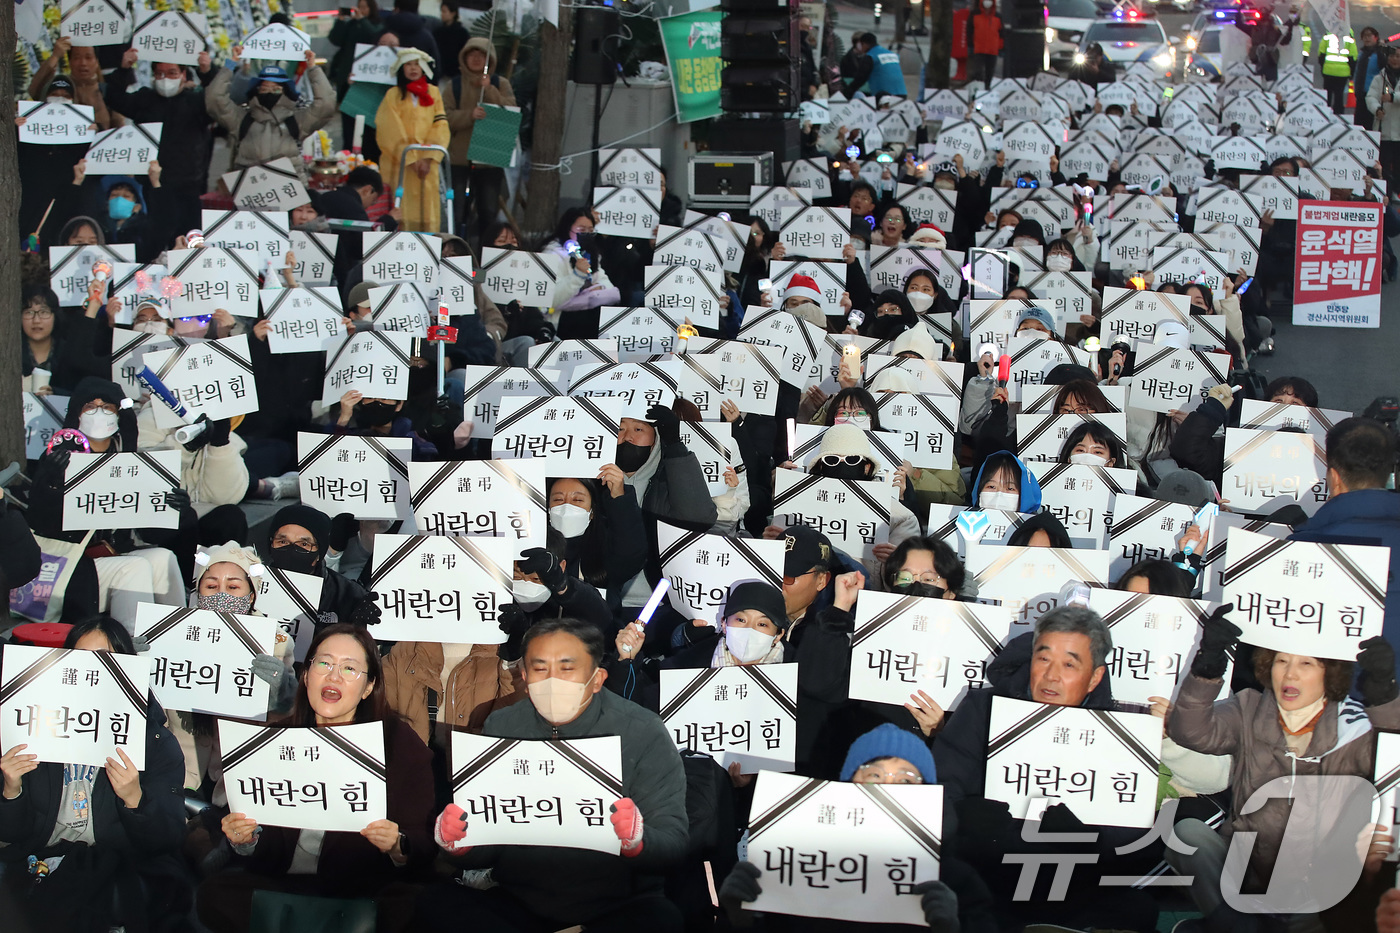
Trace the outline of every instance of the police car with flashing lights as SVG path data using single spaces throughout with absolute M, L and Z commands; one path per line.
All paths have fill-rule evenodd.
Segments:
M 1081 38 L 1074 59 L 1075 64 L 1085 62 L 1087 49 L 1096 43 L 1102 48 L 1105 58 L 1123 71 L 1138 61 L 1148 63 L 1155 72 L 1165 77 L 1171 75 L 1176 66 L 1176 53 L 1160 21 L 1134 8 L 1119 7 L 1112 16 L 1096 20 L 1090 25 Z

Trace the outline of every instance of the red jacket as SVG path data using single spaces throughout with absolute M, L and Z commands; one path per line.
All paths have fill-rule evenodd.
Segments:
M 1003 45 L 1001 36 L 1002 22 L 995 13 L 977 12 L 969 20 L 969 48 L 973 54 L 999 54 Z

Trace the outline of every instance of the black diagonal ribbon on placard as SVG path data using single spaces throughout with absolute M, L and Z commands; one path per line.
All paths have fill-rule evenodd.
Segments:
M 268 653 L 266 648 L 262 646 L 247 628 L 245 624 L 229 613 L 220 610 L 217 614 L 226 627 L 252 656 Z
M 67 656 L 69 649 L 55 648 L 48 651 L 14 677 L 9 679 L 0 690 L 0 705 L 6 704 L 25 688 L 33 683 Z
M 684 431 L 704 442 L 712 451 L 720 456 L 723 460 L 728 461 L 730 456 L 729 445 L 720 440 L 703 422 L 688 422 L 683 427 Z M 651 366 L 655 364 L 640 364 Z
M 644 149 L 636 148 L 611 149 L 612 154 L 599 166 L 598 175 L 600 179 L 605 175 L 606 171 L 613 161 L 624 156 L 628 153 L 635 153 L 641 160 L 655 168 L 658 173 L 664 173 L 659 163 L 648 155 Z
M 866 487 L 872 485 L 879 485 L 885 488 L 892 488 L 883 483 L 873 484 L 867 481 L 849 480 L 837 480 L 847 486 L 850 491 L 859 498 L 881 519 L 888 524 L 891 520 L 892 506 L 888 503 L 882 504 L 876 500 L 872 493 L 868 491 Z
M 175 608 L 169 613 L 141 634 L 148 642 L 153 642 L 176 627 L 186 619 L 200 610 L 193 608 Z
M 74 489 L 99 470 L 104 468 L 112 459 L 120 454 L 116 451 L 111 451 L 96 456 L 88 465 L 76 473 L 66 472 L 64 479 L 64 493 L 68 492 Z
M 751 820 L 749 835 L 750 843 L 786 815 L 796 809 L 824 788 L 826 782 L 812 778 L 805 780 L 789 794 L 779 800 L 771 807 Z
M 485 467 L 498 475 L 501 479 L 519 492 L 526 498 L 528 505 L 547 511 L 548 507 L 546 498 L 543 490 L 532 485 L 504 461 L 490 460 L 482 462 Z
M 586 397 L 576 397 L 571 400 L 592 417 L 607 433 L 615 436 L 621 428 L 619 422 L 615 421 L 592 400 Z
M 158 462 L 151 452 L 135 451 L 134 455 L 153 470 L 159 478 L 163 480 L 173 488 L 179 488 L 182 481 L 180 477 L 171 472 Z
M 725 380 L 713 375 L 698 361 L 689 354 L 680 354 L 676 357 L 699 377 L 701 381 L 713 391 L 722 393 L 724 390 Z
M 1262 430 L 1224 458 L 1222 472 L 1227 473 L 1236 466 L 1241 464 L 1243 460 L 1263 446 L 1273 443 L 1276 439 L 1276 432 L 1269 430 Z
M 242 744 L 229 751 L 223 753 L 221 764 L 225 775 L 231 772 L 260 750 L 277 741 L 288 729 L 284 727 L 265 727 L 259 729 L 247 740 Z
M 859 626 L 853 633 L 851 637 L 851 647 L 854 649 L 884 628 L 905 612 L 920 605 L 919 601 L 920 597 L 910 596 L 905 596 L 899 598 L 884 610 L 880 611 Z
M 795 719 L 797 712 L 796 699 L 788 695 L 763 669 L 763 665 L 748 665 L 737 668 L 747 674 L 752 680 L 780 709 L 787 716 Z
M 1373 783 L 1379 796 L 1396 789 L 1400 784 L 1400 763 L 1388 771 L 1375 777 Z M 1379 743 L 1377 743 L 1377 758 L 1379 758 Z
M 1228 585 L 1256 568 L 1286 548 L 1292 542 L 1278 539 L 1271 539 L 1239 560 L 1228 563 L 1222 574 L 1222 584 Z
M 1112 525 L 1109 530 L 1109 537 L 1111 541 L 1126 532 L 1172 507 L 1175 503 L 1165 500 L 1155 500 L 1142 509 L 1129 516 L 1123 517 L 1115 515 Z
M 1124 715 L 1145 715 L 1143 714 L 1122 714 L 1107 710 L 1093 709 L 1089 713 L 1113 735 L 1126 750 L 1133 754 L 1148 771 L 1154 774 L 1158 772 L 1160 764 L 1160 753 L 1154 753 L 1140 742 L 1121 722 L 1118 717 Z
M 747 560 L 753 569 L 763 576 L 765 580 L 774 586 L 781 588 L 783 575 L 781 566 L 776 569 L 772 568 L 756 551 L 747 539 L 724 536 L 725 543 Z
M 39 406 L 55 421 L 61 426 L 65 418 L 65 414 L 57 409 L 51 400 L 50 396 L 34 394 L 33 397 Z
M 876 784 L 863 784 L 858 787 L 915 842 L 936 860 L 941 860 L 941 839 L 936 830 L 926 826 L 904 808 L 883 785 Z
M 116 656 L 106 651 L 98 651 L 93 653 L 97 660 L 113 677 L 121 691 L 133 708 L 133 712 L 144 722 L 146 716 L 148 684 L 136 685 L 117 661 Z
M 279 584 L 284 592 L 308 618 L 315 619 L 319 613 L 319 607 L 311 602 L 294 583 L 287 572 L 268 563 L 262 564 L 264 574 L 268 575 Z
M 989 760 L 1054 717 L 1066 707 L 1047 704 L 1037 704 L 1037 708 L 1021 718 L 999 734 L 988 741 L 985 757 Z M 995 709 L 996 698 L 992 701 Z
M 298 472 L 307 472 L 314 463 L 331 450 L 336 448 L 344 438 L 344 435 L 337 435 L 333 434 L 327 436 L 313 447 L 308 453 L 299 459 Z
M 688 683 L 659 710 L 660 718 L 665 722 L 678 712 L 691 700 L 708 686 L 725 668 L 707 668 L 697 672 Z
M 340 752 L 343 756 L 380 781 L 387 780 L 387 764 L 356 744 L 345 735 L 333 727 L 314 727 L 320 739 Z
M 432 474 L 417 488 L 411 490 L 410 499 L 410 508 L 415 512 L 426 502 L 429 497 L 448 480 L 454 477 L 460 465 L 456 462 L 449 462 L 434 470 Z
M 423 541 L 432 536 L 424 534 L 416 534 L 408 536 L 391 552 L 381 560 L 375 555 L 371 572 L 369 589 L 374 590 L 386 575 L 418 550 Z
M 1134 593 L 1113 609 L 1101 614 L 1105 626 L 1111 629 L 1115 625 L 1137 612 L 1158 597 L 1144 593 Z
M 514 749 L 522 741 L 513 739 L 498 739 L 470 761 L 454 772 L 452 776 L 452 791 L 454 795 L 467 784 Z
M 202 346 L 212 350 L 251 374 L 254 370 L 251 360 L 245 359 L 229 346 L 218 340 L 211 340 Z
M 705 536 L 706 532 L 696 531 L 686 531 L 669 546 L 663 549 L 659 556 L 659 562 L 663 567 L 681 552 Z
M 787 490 L 776 494 L 772 504 L 776 515 L 779 506 L 783 505 L 792 499 L 806 491 L 821 481 L 824 477 L 814 474 L 806 474 Z
M 1343 545 L 1318 542 L 1318 545 L 1357 586 L 1373 601 L 1379 605 L 1385 605 L 1385 580 L 1379 584 L 1362 570 L 1343 549 Z
M 365 435 L 361 437 L 367 445 L 384 460 L 391 470 L 399 474 L 402 478 L 407 479 L 408 475 L 408 468 L 406 463 L 399 459 L 398 455 L 386 447 L 381 440 L 370 435 Z
M 451 536 L 448 540 L 469 559 L 500 589 L 509 592 L 512 587 L 512 570 L 498 566 L 485 551 L 483 551 L 475 538 L 464 536 Z
M 606 791 L 620 798 L 624 792 L 624 787 L 620 776 L 612 773 L 592 759 L 568 740 L 546 740 L 548 745 L 573 764 L 580 772 L 594 781 Z

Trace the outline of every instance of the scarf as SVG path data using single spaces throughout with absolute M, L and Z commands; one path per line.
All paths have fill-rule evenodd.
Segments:
M 419 78 L 407 84 L 406 89 L 417 98 L 420 105 L 425 107 L 429 107 L 433 105 L 433 101 L 426 78 L 427 77 L 421 76 Z
M 1324 696 L 1306 707 L 1296 710 L 1288 711 L 1278 707 L 1280 725 L 1288 736 L 1296 736 L 1312 732 L 1326 704 L 1326 700 Z

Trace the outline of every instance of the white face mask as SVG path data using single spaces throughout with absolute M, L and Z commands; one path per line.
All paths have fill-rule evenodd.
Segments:
M 1012 242 L 1012 245 L 1018 247 L 1026 248 L 1039 246 L 1039 244 L 1034 238 L 1028 237 L 1015 237 Z
M 1070 464 L 1077 464 L 1097 466 L 1108 466 L 1108 459 L 1089 452 L 1071 453 L 1069 460 Z
M 591 513 L 583 508 L 570 504 L 562 504 L 549 508 L 549 520 L 551 527 L 566 538 L 573 538 L 583 535 L 587 530 L 591 521 Z
M 742 628 L 725 625 L 725 641 L 731 655 L 741 663 L 752 663 L 764 658 L 776 640 L 776 636 L 763 633 L 751 628 Z
M 866 413 L 854 414 L 847 411 L 839 411 L 834 418 L 834 424 L 851 424 L 856 426 L 863 430 L 870 430 L 870 416 Z
M 919 292 L 910 292 L 905 295 L 916 313 L 922 313 L 928 311 L 932 306 L 935 299 L 935 295 Z
M 527 691 L 530 699 L 540 716 L 551 723 L 557 725 L 567 723 L 576 718 L 584 706 L 593 677 L 581 683 L 555 678 L 550 678 L 528 684 Z
M 157 320 L 143 321 L 132 323 L 132 330 L 140 332 L 163 335 L 167 333 L 168 327 L 167 323 L 163 320 Z
M 943 190 L 947 191 L 956 189 L 956 183 L 952 181 L 944 179 L 945 180 L 939 180 L 934 182 L 934 187 L 939 190 Z
M 1073 261 L 1072 257 L 1064 254 L 1057 253 L 1051 255 L 1046 258 L 1046 266 L 1050 271 L 1061 272 L 1069 271 L 1072 267 Z
M 1019 510 L 1020 500 L 1019 493 L 998 492 L 983 492 L 979 498 L 979 508 L 1014 512 Z
M 153 88 L 159 95 L 166 98 L 170 98 L 175 96 L 180 92 L 183 82 L 181 78 L 158 78 L 153 80 Z
M 118 415 L 103 409 L 96 409 L 89 412 L 85 412 L 80 415 L 78 426 L 79 431 L 90 439 L 95 439 L 99 440 L 108 438 L 115 434 L 118 428 Z
M 543 605 L 548 601 L 551 594 L 549 589 L 545 585 L 527 580 L 514 580 L 511 585 L 515 603 L 521 608 L 527 611 L 531 611 Z

